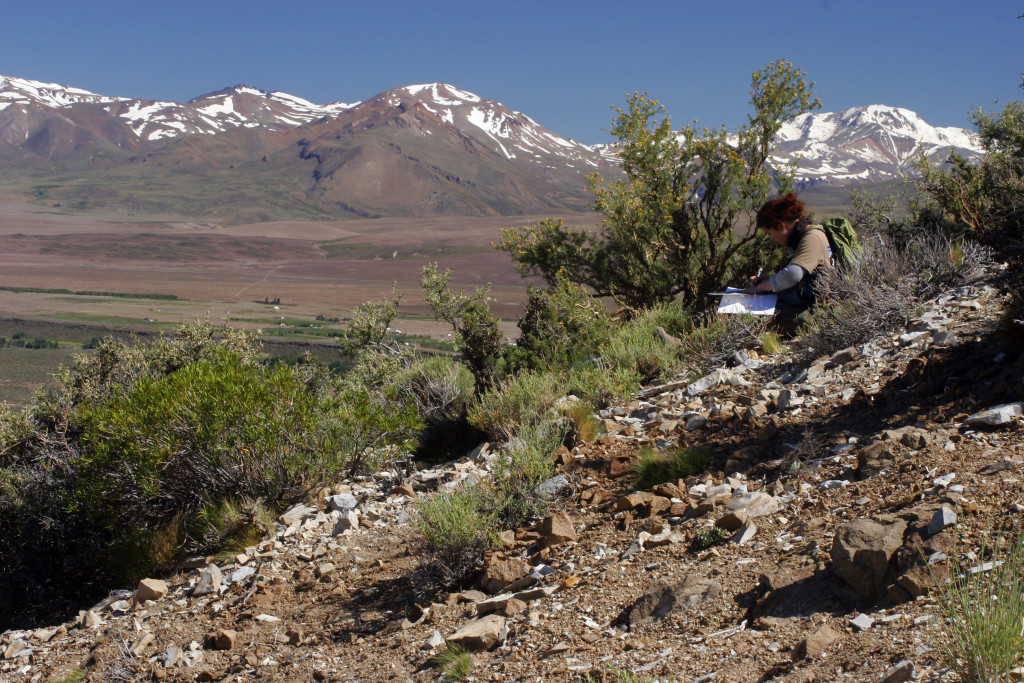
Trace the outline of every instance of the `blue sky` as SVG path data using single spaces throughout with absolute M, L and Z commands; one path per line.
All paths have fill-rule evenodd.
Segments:
M 969 126 L 968 111 L 1024 96 L 1019 88 L 1024 56 L 1024 2 L 1003 0 L 958 1 L 940 0 L 814 0 L 786 3 L 740 0 L 625 2 L 604 0 L 483 3 L 395 0 L 389 2 L 180 0 L 176 2 L 51 0 L 44 5 L 10 1 L 0 13 L 5 24 L 0 45 L 0 74 L 66 84 L 109 95 L 182 101 L 241 82 L 264 90 L 280 90 L 319 103 L 362 100 L 394 86 L 440 81 L 504 103 L 560 134 L 588 144 L 607 141 L 613 106 L 622 105 L 630 91 L 644 91 L 663 102 L 677 127 L 696 118 L 701 125 L 735 127 L 745 122 L 750 74 L 768 62 L 784 58 L 806 71 L 826 112 L 872 103 L 912 108 L 934 126 Z

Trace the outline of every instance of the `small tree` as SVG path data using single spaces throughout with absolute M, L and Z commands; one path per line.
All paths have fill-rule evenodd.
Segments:
M 494 386 L 494 369 L 500 355 L 501 335 L 497 319 L 489 311 L 489 287 L 477 288 L 471 297 L 461 290 L 457 293 L 450 289 L 452 274 L 450 268 L 439 274 L 436 262 L 423 267 L 420 283 L 437 320 L 451 325 L 459 340 L 463 361 L 474 376 L 477 395 Z
M 689 306 L 700 310 L 708 305 L 704 294 L 735 280 L 750 269 L 777 264 L 782 253 L 747 228 L 775 185 L 781 193 L 791 187 L 793 169 L 773 169 L 769 163 L 776 135 L 786 120 L 820 107 L 801 71 L 781 59 L 753 74 L 750 102 L 755 111 L 735 136 L 729 136 L 724 128 L 713 130 L 687 126 L 675 134 L 661 103 L 635 92 L 615 120 L 611 132 L 616 136 L 625 177 L 608 183 L 599 173 L 589 176 L 590 189 L 596 194 L 595 208 L 605 216 L 597 232 L 570 229 L 551 219 L 523 229 L 504 229 L 499 247 L 511 255 L 523 276 L 541 275 L 553 286 L 560 271 L 592 289 L 597 296 L 612 296 L 619 304 L 641 309 L 682 295 Z

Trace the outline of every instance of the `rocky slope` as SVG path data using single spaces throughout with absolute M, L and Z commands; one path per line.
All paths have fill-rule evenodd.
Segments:
M 928 303 L 907 330 L 806 363 L 789 354 L 763 358 L 743 353 L 703 379 L 654 387 L 602 413 L 606 434 L 558 454 L 560 475 L 545 485 L 557 501 L 550 516 L 533 528 L 510 530 L 474 589 L 447 593 L 425 578 L 415 532 L 408 523 L 415 499 L 486 473 L 489 457 L 486 446 L 452 464 L 422 469 L 406 480 L 394 472 L 335 487 L 330 497 L 285 513 L 273 537 L 233 558 L 199 558 L 170 576 L 144 581 L 134 590 L 117 591 L 70 622 L 2 634 L 0 679 L 51 681 L 82 671 L 91 680 L 433 681 L 440 677 L 430 660 L 447 642 L 459 641 L 474 650 L 472 680 L 491 681 L 685 681 L 952 681 L 937 652 L 941 636 L 927 561 L 937 575 L 985 566 L 975 552 L 980 533 L 1003 515 L 1024 512 L 1024 419 L 1020 415 L 1024 353 L 997 328 L 1003 302 L 997 290 L 985 284 L 948 293 Z M 641 493 L 630 488 L 629 467 L 641 446 L 700 445 L 714 457 L 712 472 Z M 718 526 L 727 540 L 704 550 L 695 545 L 696 536 Z M 975 414 L 1004 403 L 1012 405 L 988 426 Z

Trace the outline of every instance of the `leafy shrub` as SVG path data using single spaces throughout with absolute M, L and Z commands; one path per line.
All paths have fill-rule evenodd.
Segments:
M 402 388 L 402 393 L 412 398 L 422 419 L 429 425 L 440 426 L 456 424 L 464 421 L 469 407 L 473 400 L 474 382 L 472 375 L 465 367 L 448 356 L 432 356 L 419 359 L 408 369 L 404 372 L 399 382 Z
M 420 284 L 437 320 L 451 325 L 459 343 L 462 360 L 474 376 L 476 391 L 479 395 L 495 384 L 494 370 L 500 356 L 501 335 L 497 319 L 489 311 L 489 287 L 478 288 L 471 297 L 461 290 L 457 293 L 452 291 L 450 287 L 452 276 L 450 269 L 438 274 L 436 262 L 423 267 Z
M 496 522 L 491 511 L 491 493 L 486 486 L 476 485 L 459 488 L 450 492 L 435 494 L 418 502 L 413 522 L 423 538 L 427 549 L 429 567 L 442 584 L 448 586 L 462 583 L 473 577 L 482 565 L 485 551 L 495 545 L 495 534 Z
M 573 368 L 570 372 L 562 373 L 566 392 L 576 396 L 597 408 L 606 407 L 614 399 L 631 393 L 639 389 L 641 384 L 639 376 L 630 369 L 611 366 L 604 358 L 598 358 L 592 362 Z
M 643 385 L 670 378 L 683 367 L 681 359 L 675 348 L 664 341 L 657 332 L 657 316 L 648 311 L 628 323 L 617 327 L 603 350 L 602 359 L 607 365 L 618 370 L 634 374 Z
M 693 542 L 694 549 L 702 550 L 707 549 L 720 543 L 729 537 L 729 532 L 724 528 L 718 526 L 698 531 L 695 535 Z
M 677 447 L 660 451 L 649 447 L 645 447 L 640 450 L 637 461 L 633 464 L 633 473 L 635 484 L 640 489 L 649 490 L 660 484 L 700 473 L 706 470 L 710 462 L 710 455 L 700 448 Z
M 1008 680 L 1010 670 L 1020 666 L 1024 657 L 1024 636 L 1020 630 L 1024 619 L 1024 548 L 1018 535 L 1011 538 L 998 538 L 991 548 L 981 547 L 981 557 L 986 557 L 991 549 L 993 568 L 989 571 L 967 572 L 944 583 L 937 593 L 938 602 L 944 621 L 943 629 L 944 635 L 940 651 L 947 666 L 958 674 L 961 680 L 973 683 Z
M 583 288 L 559 274 L 553 287 L 547 290 L 529 284 L 528 297 L 523 317 L 519 319 L 520 334 L 515 345 L 505 348 L 506 371 L 514 373 L 524 369 L 537 371 L 572 367 L 598 354 L 601 347 L 608 339 L 613 320 L 598 300 L 593 297 Z
M 113 576 L 122 582 L 154 569 L 184 549 L 203 549 L 212 538 L 193 522 L 197 514 L 239 498 L 255 499 L 272 508 L 300 499 L 313 487 L 342 472 L 382 466 L 412 445 L 419 425 L 412 400 L 401 400 L 393 386 L 376 389 L 347 386 L 313 365 L 264 365 L 249 336 L 228 329 L 215 337 L 213 327 L 196 322 L 150 344 L 103 341 L 93 357 L 77 357 L 30 409 L 19 415 L 0 407 L 0 522 L 7 532 L 0 537 L 0 592 L 6 604 L 24 606 L 42 596 L 56 604 L 61 590 L 88 595 Z

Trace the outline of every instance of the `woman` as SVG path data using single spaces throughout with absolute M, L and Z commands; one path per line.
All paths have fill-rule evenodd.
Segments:
M 806 318 L 806 313 L 814 302 L 813 283 L 820 269 L 832 267 L 832 254 L 826 233 L 818 226 L 810 225 L 803 202 L 791 193 L 780 198 L 766 202 L 757 213 L 756 228 L 762 230 L 772 240 L 791 249 L 793 254 L 786 266 L 777 273 L 767 278 L 753 277 L 745 293 L 778 293 L 778 303 L 776 307 L 775 324 L 783 332 L 791 336 L 795 334 L 797 328 Z

